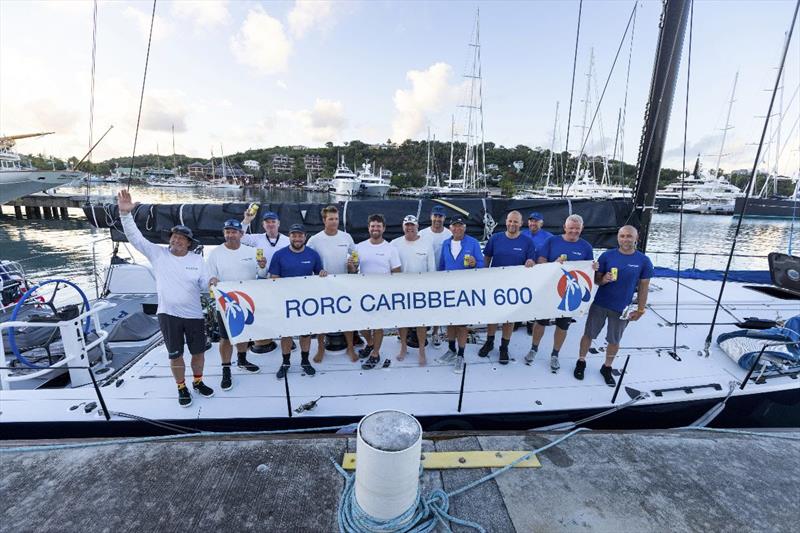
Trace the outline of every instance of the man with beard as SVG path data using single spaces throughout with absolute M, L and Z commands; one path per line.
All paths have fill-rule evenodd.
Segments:
M 589 309 L 584 333 L 580 342 L 579 356 L 574 372 L 574 378 L 583 380 L 586 367 L 586 357 L 592 342 L 599 334 L 607 322 L 607 344 L 605 362 L 599 371 L 605 382 L 610 387 L 617 385 L 612 373 L 613 360 L 618 352 L 622 335 L 629 321 L 636 321 L 645 313 L 650 279 L 653 275 L 653 266 L 651 260 L 644 254 L 636 250 L 638 231 L 634 226 L 626 225 L 619 229 L 618 236 L 619 248 L 607 250 L 598 259 L 598 270 L 595 274 L 595 280 L 599 288 Z M 635 291 L 638 295 L 636 309 L 623 316 L 632 300 Z
M 348 273 L 347 261 L 355 247 L 352 237 L 346 232 L 339 230 L 339 209 L 334 205 L 329 205 L 322 210 L 322 217 L 324 225 L 323 230 L 309 238 L 307 246 L 317 252 L 321 257 L 324 269 L 330 274 L 338 275 Z M 347 354 L 353 362 L 359 360 L 354 348 L 354 336 L 352 331 L 346 331 L 344 335 L 347 345 Z M 317 338 L 318 344 L 317 352 L 313 360 L 316 364 L 322 362 L 325 351 L 325 334 L 319 334 Z
M 466 234 L 466 223 L 462 217 L 455 217 L 451 220 L 450 227 L 453 236 L 443 242 L 438 271 L 442 271 L 476 269 L 484 267 L 483 258 L 479 242 L 474 238 Z M 454 373 L 463 373 L 464 367 L 464 353 L 467 341 L 468 334 L 467 325 L 447 326 L 448 351 L 437 361 L 441 363 L 454 363 Z M 456 348 L 456 338 L 459 342 Z
M 262 249 L 268 270 L 272 258 L 277 251 L 289 245 L 289 238 L 279 232 L 280 225 L 280 221 L 277 213 L 270 211 L 265 212 L 262 217 L 262 225 L 264 233 L 255 234 L 247 233 L 256 214 L 247 209 L 244 214 L 243 225 L 245 232 L 241 240 L 242 244 L 258 249 Z M 261 354 L 269 353 L 276 348 L 276 343 L 270 339 L 256 341 L 251 349 L 252 353 Z
M 225 221 L 223 231 L 225 242 L 210 252 L 207 259 L 207 270 L 210 277 L 209 285 L 214 286 L 220 281 L 240 281 L 267 277 L 266 260 L 263 256 L 258 259 L 256 249 L 241 245 L 243 230 L 241 222 L 235 219 Z M 222 372 L 221 389 L 226 391 L 232 389 L 231 363 L 233 346 L 230 341 L 225 327 L 220 327 L 220 337 L 219 348 L 222 366 Z M 237 367 L 251 373 L 259 373 L 259 367 L 246 359 L 248 342 L 236 343 L 237 355 Z M 218 309 L 217 314 L 217 323 L 223 325 L 223 320 Z
M 269 269 L 270 277 L 275 278 L 317 275 L 324 278 L 327 274 L 323 267 L 322 261 L 318 253 L 305 245 L 306 233 L 303 224 L 295 224 L 290 227 L 289 235 L 290 246 L 282 248 L 274 254 Z M 276 375 L 277 379 L 283 379 L 288 371 L 289 367 L 293 341 L 291 337 L 282 337 L 280 343 L 282 352 L 283 362 Z M 311 365 L 309 361 L 310 341 L 310 335 L 304 335 L 300 337 L 301 361 L 301 366 L 306 375 L 313 376 L 316 371 Z
M 401 263 L 401 272 L 408 273 L 436 272 L 435 254 L 433 246 L 429 240 L 420 236 L 418 232 L 418 221 L 416 215 L 407 215 L 403 221 L 404 235 L 391 242 L 397 248 Z M 426 364 L 425 344 L 426 340 L 426 328 L 419 325 L 416 329 L 418 343 L 419 363 L 421 367 Z M 407 353 L 407 341 L 408 327 L 398 329 L 400 344 L 400 351 L 397 357 L 399 361 L 403 360 Z
M 438 269 L 441 255 L 442 245 L 444 241 L 452 236 L 452 232 L 444 226 L 445 216 L 446 212 L 444 207 L 440 205 L 435 205 L 431 210 L 430 221 L 431 219 L 431 226 L 420 231 L 419 235 L 430 240 L 433 245 L 435 254 L 435 264 Z M 439 333 L 439 326 L 432 327 L 432 338 L 433 346 L 438 347 L 441 343 Z
M 169 357 L 170 367 L 178 388 L 178 402 L 181 407 L 188 407 L 192 402 L 192 396 L 185 384 L 185 365 L 183 354 L 185 344 L 190 353 L 193 376 L 193 389 L 203 397 L 212 397 L 215 391 L 203 383 L 204 355 L 207 343 L 204 321 L 200 298 L 208 283 L 204 263 L 200 255 L 189 253 L 194 244 L 192 230 L 184 225 L 177 225 L 170 230 L 169 247 L 153 244 L 145 239 L 136 225 L 131 213 L 135 206 L 128 191 L 123 190 L 118 193 L 118 206 L 124 233 L 133 247 L 147 257 L 154 273 L 158 298 L 158 321 Z
M 530 212 L 527 223 L 528 225 L 528 233 L 532 240 L 537 251 L 542 248 L 546 240 L 552 237 L 552 233 L 542 229 L 544 224 L 544 220 L 542 214 L 538 212 Z
M 535 263 L 536 258 L 534 242 L 528 236 L 521 233 L 522 215 L 517 211 L 512 211 L 506 217 L 506 232 L 493 234 L 484 248 L 484 263 L 485 267 L 519 266 L 532 267 Z M 508 347 L 513 330 L 514 323 L 509 322 L 502 325 L 502 337 L 499 352 L 499 363 L 504 365 L 509 363 Z M 478 352 L 479 357 L 487 357 L 494 347 L 494 340 L 498 324 L 488 324 L 487 329 L 487 337 L 485 342 Z
M 370 238 L 356 245 L 359 261 L 360 273 L 368 275 L 383 275 L 400 272 L 401 268 L 401 263 L 397 248 L 383 238 L 385 227 L 384 215 L 374 214 L 368 217 L 368 229 Z M 359 353 L 360 357 L 368 359 L 361 365 L 363 369 L 368 370 L 374 368 L 380 361 L 380 350 L 384 334 L 383 330 L 367 330 L 362 332 L 367 344 Z M 348 261 L 348 270 L 355 271 L 356 266 L 351 255 Z
M 537 251 L 538 256 L 537 263 L 557 262 L 563 264 L 569 261 L 593 260 L 593 250 L 591 244 L 580 238 L 583 227 L 583 220 L 580 215 L 574 214 L 567 217 L 564 224 L 564 234 L 550 237 L 541 249 Z M 558 356 L 571 322 L 569 316 L 555 319 L 556 328 L 554 334 L 554 341 L 550 362 L 551 372 L 556 373 L 560 367 Z M 537 353 L 539 344 L 544 334 L 545 328 L 549 323 L 548 319 L 537 320 L 533 329 L 531 349 L 526 357 L 526 363 L 531 365 Z M 593 263 L 593 268 L 597 271 L 597 263 Z

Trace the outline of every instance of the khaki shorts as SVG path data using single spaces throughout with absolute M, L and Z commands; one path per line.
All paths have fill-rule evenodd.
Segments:
M 630 321 L 621 319 L 621 313 L 616 311 L 611 310 L 592 303 L 589 310 L 584 334 L 594 340 L 600 333 L 607 322 L 606 341 L 610 344 L 619 345 L 624 331 Z

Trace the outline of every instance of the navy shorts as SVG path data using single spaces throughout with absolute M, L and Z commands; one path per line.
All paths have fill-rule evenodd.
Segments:
M 171 315 L 160 313 L 158 317 L 159 324 L 170 359 L 176 359 L 183 356 L 185 346 L 187 347 L 190 354 L 203 354 L 207 348 L 207 340 L 205 330 L 205 320 L 201 318 L 199 319 L 192 319 L 177 317 Z
M 572 323 L 572 319 L 568 317 L 564 317 L 560 318 L 553 319 L 553 320 L 558 328 L 565 331 L 569 329 L 570 324 Z M 542 326 L 546 326 L 550 325 L 551 319 L 543 319 L 541 320 L 537 320 L 536 323 Z
M 620 312 L 608 309 L 593 303 L 590 307 L 587 318 L 584 334 L 592 339 L 597 337 L 607 322 L 607 327 L 606 340 L 608 344 L 619 345 L 624 331 L 628 324 L 628 320 L 622 320 Z

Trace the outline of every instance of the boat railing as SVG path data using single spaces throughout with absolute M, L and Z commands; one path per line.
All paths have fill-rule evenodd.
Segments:
M 68 369 L 72 388 L 94 382 L 89 356 L 92 350 L 99 347 L 100 353 L 100 361 L 97 370 L 108 367 L 109 362 L 104 344 L 109 334 L 102 328 L 98 313 L 113 306 L 107 302 L 100 302 L 73 318 L 56 322 L 9 321 L 0 323 L 0 354 L 6 354 L 4 332 L 13 328 L 58 328 L 63 344 L 64 358 L 46 367 L 33 366 L 31 369 L 35 371 L 17 375 L 11 375 L 11 367 L 5 364 L 0 367 L 0 390 L 10 390 L 13 383 L 42 377 L 59 369 Z M 88 340 L 88 335 L 93 332 L 97 334 L 97 339 Z M 83 324 L 86 319 L 90 322 L 88 327 Z M 21 354 L 17 351 L 14 355 L 19 359 Z

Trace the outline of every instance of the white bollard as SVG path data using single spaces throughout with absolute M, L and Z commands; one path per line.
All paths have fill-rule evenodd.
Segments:
M 358 504 L 364 511 L 373 517 L 383 520 L 388 520 L 398 517 L 414 504 L 419 488 L 419 471 L 421 460 L 422 428 L 418 421 L 412 416 L 401 411 L 383 410 L 364 416 L 358 426 L 356 452 L 355 497 Z

